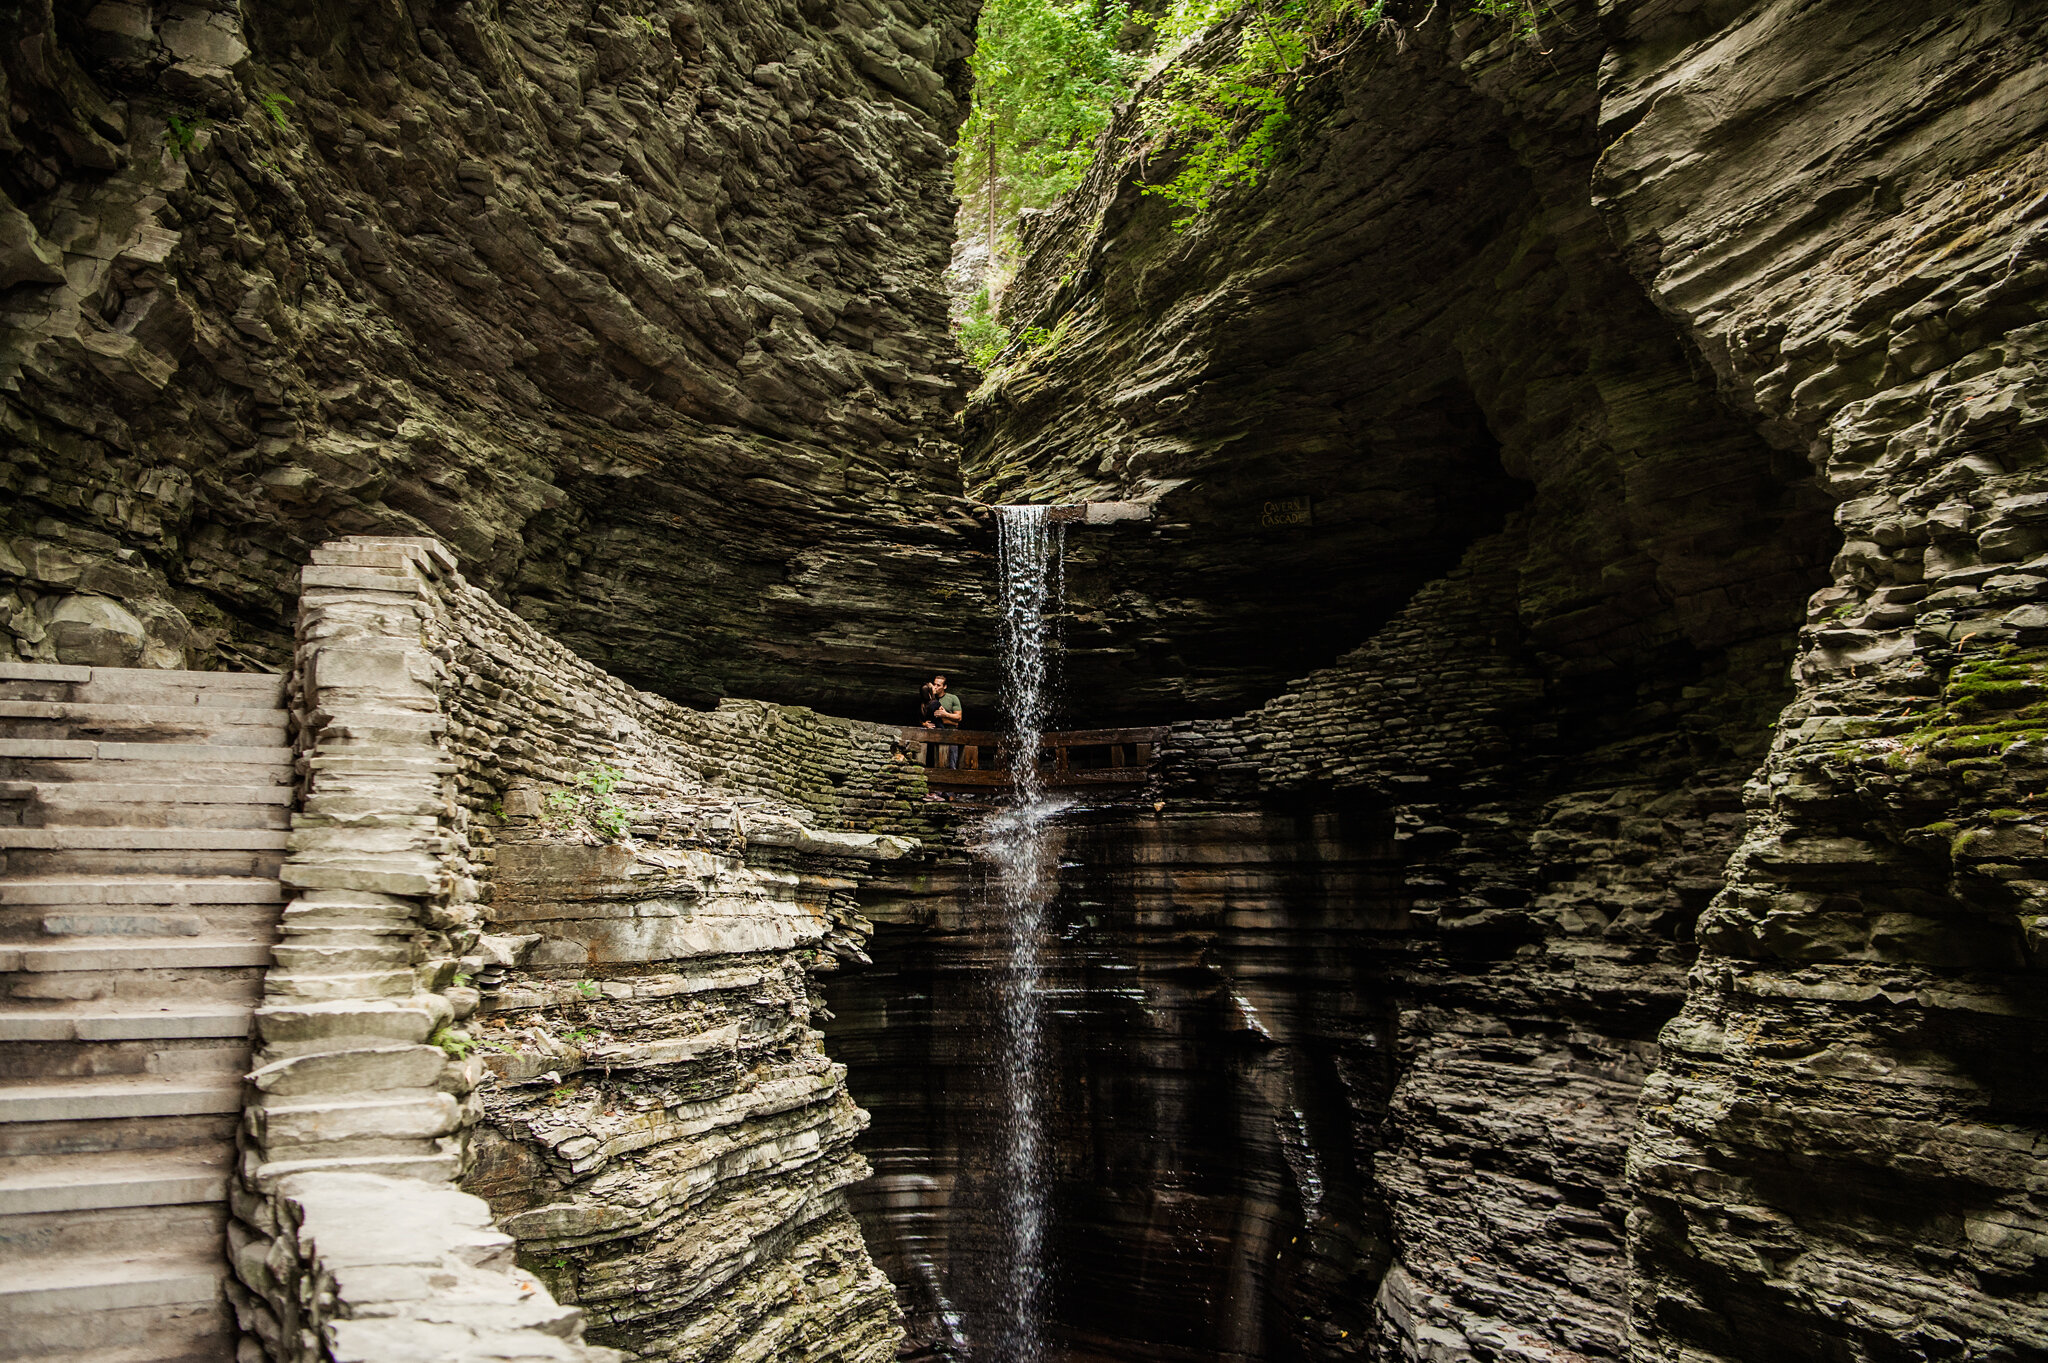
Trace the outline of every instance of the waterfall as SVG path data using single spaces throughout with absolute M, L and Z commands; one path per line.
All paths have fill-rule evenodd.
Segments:
M 992 1350 L 982 1351 L 989 1363 L 1043 1363 L 1048 1354 L 1039 1323 L 1047 1274 L 1044 1240 L 1049 1211 L 1045 1140 L 1043 1028 L 1045 1001 L 1039 953 L 1053 881 L 1049 827 L 1061 806 L 1042 787 L 1038 759 L 1040 737 L 1051 718 L 1053 700 L 1048 635 L 1059 608 L 1062 528 L 1051 524 L 1044 505 L 997 508 L 1004 707 L 1010 718 L 1014 802 L 990 820 L 986 848 L 990 869 L 990 896 L 1006 936 L 1007 960 L 999 982 L 997 1066 L 1003 1097 L 1001 1208 L 1010 1239 L 996 1296 L 1003 1308 L 990 1327 Z

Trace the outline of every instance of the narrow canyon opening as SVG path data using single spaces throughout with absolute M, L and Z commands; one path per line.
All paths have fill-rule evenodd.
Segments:
M 565 1363 L 1321 1363 L 2012 1363 L 2048 1355 L 2048 1229 L 2040 1202 L 2048 998 L 2048 14 L 1997 0 L 516 0 L 29 2 L 0 21 L 0 1331 L 23 1362 L 553 1358 Z

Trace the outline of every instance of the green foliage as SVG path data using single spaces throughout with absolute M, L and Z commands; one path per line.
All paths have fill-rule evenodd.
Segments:
M 171 114 L 162 137 L 174 156 L 184 159 L 195 146 L 198 134 L 212 123 L 210 119 L 191 114 L 181 115 Z
M 1014 245 L 1014 226 L 1021 209 L 1045 207 L 1079 182 L 1091 162 L 1094 144 L 1117 102 L 1138 78 L 1143 55 L 1120 48 L 1119 40 L 1134 18 L 1127 0 L 991 0 L 982 11 L 972 63 L 976 80 L 974 104 L 959 136 L 955 181 L 964 204 L 990 235 L 989 248 L 998 258 Z
M 580 821 L 610 842 L 621 841 L 629 834 L 635 811 L 614 796 L 626 773 L 600 759 L 594 759 L 577 778 L 577 786 L 553 791 L 544 799 L 545 821 L 552 826 L 572 825 Z
M 576 982 L 575 987 L 580 994 L 587 999 L 595 999 L 601 996 L 601 990 L 595 981 L 588 979 L 583 979 Z
M 985 371 L 991 368 L 1010 339 L 1010 332 L 996 319 L 994 305 L 989 289 L 985 287 L 975 294 L 957 330 L 957 340 L 964 355 L 977 368 Z
M 428 1039 L 428 1043 L 441 1049 L 452 1058 L 458 1060 L 466 1058 L 476 1047 L 476 1041 L 465 1031 L 444 1026 L 437 1029 Z
M 2048 650 L 2017 650 L 2007 645 L 1994 656 L 1960 660 L 1945 680 L 1939 702 L 1888 760 L 1893 767 L 1910 766 L 1929 756 L 1954 766 L 1961 760 L 1994 756 L 2016 741 L 2038 742 L 2048 737 Z
M 1540 45 L 1542 41 L 1541 23 L 1551 12 L 1550 6 L 1533 0 L 1472 0 L 1471 7 L 1473 13 L 1491 18 L 1507 20 L 1512 24 L 1514 36 L 1535 45 Z
M 582 781 L 596 796 L 605 797 L 611 795 L 625 774 L 622 770 L 612 767 L 601 759 L 593 761 L 581 776 Z
M 290 122 L 284 111 L 285 108 L 291 106 L 293 102 L 289 97 L 277 92 L 260 92 L 255 97 L 256 101 L 280 130 L 289 130 Z
M 976 101 L 959 137 L 957 187 L 968 212 L 985 222 L 997 257 L 1014 246 L 1014 224 L 1021 209 L 1046 207 L 1081 180 L 1114 106 L 1144 75 L 1145 59 L 1123 39 L 1148 27 L 1164 68 L 1144 96 L 1138 115 L 1148 137 L 1180 155 L 1172 180 L 1147 189 L 1183 210 L 1177 226 L 1184 227 L 1231 187 L 1255 184 L 1274 163 L 1290 120 L 1290 96 L 1300 82 L 1380 24 L 1387 0 L 1169 0 L 1158 14 L 1135 11 L 1128 0 L 992 0 L 983 12 L 975 55 Z M 1545 0 L 1465 0 L 1470 13 L 1509 24 L 1515 36 L 1538 45 L 1552 8 Z M 1190 55 L 1189 49 L 1213 36 L 1227 50 Z
M 1147 94 L 1139 113 L 1147 133 L 1160 145 L 1175 147 L 1181 157 L 1173 178 L 1144 191 L 1165 198 L 1183 211 L 1175 226 L 1183 229 L 1232 187 L 1256 184 L 1273 164 L 1290 121 L 1289 95 L 1317 63 L 1332 59 L 1382 18 L 1385 0 L 1178 0 L 1158 23 L 1161 39 L 1182 48 L 1226 25 L 1235 37 L 1223 36 L 1227 55 L 1177 62 L 1168 68 Z

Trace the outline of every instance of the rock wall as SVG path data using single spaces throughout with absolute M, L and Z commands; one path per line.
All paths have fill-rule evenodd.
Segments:
M 333 1320 L 407 1314 L 360 1291 L 384 1290 L 357 1242 L 394 1176 L 468 1188 L 461 1224 L 499 1224 L 476 1248 L 416 1246 L 427 1273 L 439 1254 L 518 1261 L 552 1314 L 530 1328 L 626 1347 L 640 1359 L 700 1360 L 753 1352 L 785 1358 L 888 1359 L 901 1335 L 892 1289 L 869 1258 L 842 1191 L 868 1171 L 850 1144 L 865 1123 L 812 1025 L 819 974 L 866 956 L 854 892 L 874 864 L 903 858 L 928 828 L 921 766 L 905 760 L 888 729 L 753 703 L 700 713 L 628 687 L 570 653 L 463 580 L 436 541 L 360 537 L 324 546 L 305 572 L 298 700 L 307 782 L 284 879 L 295 890 L 266 994 L 235 1246 L 251 1328 L 286 1359 L 305 1328 L 334 1337 Z M 328 1278 L 340 1280 L 344 1310 L 320 1294 Z
M 1171 173 L 1170 155 L 1103 157 L 1083 190 L 1039 227 L 1009 317 L 1053 339 L 1013 350 L 970 408 L 969 486 L 989 498 L 1147 500 L 1155 521 L 1069 575 L 1071 674 L 1082 687 L 1162 659 L 1197 713 L 1296 669 L 1258 709 L 1177 728 L 1159 818 L 1256 820 L 1309 803 L 1392 825 L 1397 885 L 1345 903 L 1363 922 L 1398 915 L 1397 943 L 1358 949 L 1354 1028 L 1384 1021 L 1379 1077 L 1313 1080 L 1334 1113 L 1305 1144 L 1361 1194 L 1332 1224 L 1380 1226 L 1384 1248 L 1347 1261 L 1377 1292 L 1361 1342 L 1354 1279 L 1277 1271 L 1259 1281 L 1268 1332 L 1254 1349 L 1219 1324 L 1235 1206 L 1287 1227 L 1316 1217 L 1287 1159 L 1218 1164 L 1223 1198 L 1188 1218 L 1175 1271 L 1096 1299 L 1087 1274 L 1058 1303 L 1069 1335 L 1105 1356 L 1764 1359 L 2022 1358 L 2041 1351 L 2039 1223 L 2028 1190 L 2042 1122 L 2025 1070 L 2036 1050 L 2039 728 L 2040 397 L 2042 21 L 2024 7 L 1749 4 L 1558 6 L 1533 47 L 1482 18 L 1401 5 L 1298 99 L 1297 139 L 1268 183 L 1180 235 L 1142 185 Z M 1206 865 L 1287 863 L 1293 839 L 1216 828 L 1163 855 L 1141 815 L 1106 851 L 1123 889 L 1061 905 L 1061 940 L 1105 942 L 1118 966 L 1062 1000 L 1079 1019 L 1143 976 L 1160 923 L 1120 904 L 1201 924 Z M 1100 1217 L 1123 1182 L 1103 1159 L 1062 1204 L 1086 1263 L 1157 1249 L 1157 1231 Z M 1241 1073 L 1220 1057 L 1172 1080 L 1136 1045 L 1090 1088 L 1158 1096 Z M 1267 914 L 1274 954 L 1320 923 L 1312 900 L 1249 878 L 1234 908 Z M 1243 992 L 1259 967 L 1218 950 L 1218 988 Z M 1131 1114 L 1077 1138 L 1097 1152 L 1144 1128 Z M 1169 1146 L 1207 1133 L 1179 1115 L 1157 1134 Z M 1186 1326 L 1155 1353 L 1140 1320 Z
M 515 8 L 220 0 L 177 6 L 39 3 L 0 17 L 0 62 L 12 112 L 0 131 L 0 629 L 20 658 L 156 666 L 288 657 L 295 578 L 308 547 L 338 533 L 437 534 L 460 552 L 472 578 L 609 670 L 674 696 L 755 695 L 880 714 L 900 706 L 901 668 L 982 663 L 979 578 L 959 569 L 987 547 L 962 505 L 949 421 L 961 380 L 940 287 L 953 211 L 947 143 L 962 111 L 972 0 L 522 5 Z
M 466 1028 L 489 1082 L 466 1187 L 486 1197 L 529 1268 L 590 1314 L 594 1337 L 653 1361 L 733 1356 L 887 1360 L 901 1335 L 892 1288 L 870 1259 L 842 1192 L 869 1172 L 851 1144 L 866 1122 L 820 1045 L 817 975 L 862 958 L 869 929 L 853 894 L 874 863 L 902 858 L 929 829 L 921 768 L 898 752 L 893 730 L 750 701 L 697 712 L 617 683 L 476 592 L 452 597 L 450 740 L 482 907 L 477 1012 Z
M 1756 7 L 1666 55 L 1693 20 L 1642 12 L 1603 79 L 1603 118 L 1613 139 L 1593 187 L 1648 290 L 1764 432 L 1807 455 L 1839 505 L 1831 586 L 1813 596 L 1794 671 L 1798 695 L 1779 720 L 1770 757 L 1745 790 L 1749 830 L 1699 931 L 1700 960 L 1649 1087 L 1631 1160 L 1633 1304 L 1641 1358 L 2027 1358 L 2048 1349 L 2042 1270 L 2048 1232 L 2033 1190 L 2045 1119 L 2035 1072 L 2046 1010 L 2038 935 L 2048 878 L 2041 813 L 2048 548 L 2040 516 L 2048 442 L 2048 196 L 2043 196 L 2048 20 L 2030 8 L 1842 5 Z

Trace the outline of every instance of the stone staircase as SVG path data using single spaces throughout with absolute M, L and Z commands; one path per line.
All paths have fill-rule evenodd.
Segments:
M 292 775 L 280 676 L 0 664 L 0 1313 L 0 1360 L 66 1360 L 70 1363 L 217 1363 L 235 1358 L 237 1331 L 224 1294 L 226 1191 L 250 1054 L 250 1021 L 278 930 Z

